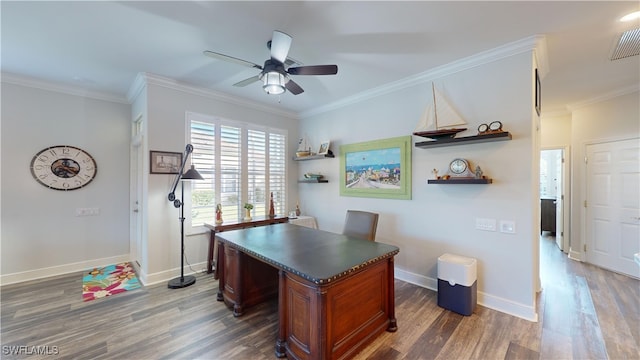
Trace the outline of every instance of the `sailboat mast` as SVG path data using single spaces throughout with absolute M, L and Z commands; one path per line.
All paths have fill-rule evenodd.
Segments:
M 439 129 L 438 128 L 437 111 L 435 93 L 435 89 L 433 81 L 432 83 L 432 91 L 433 101 L 434 113 L 435 129 Z

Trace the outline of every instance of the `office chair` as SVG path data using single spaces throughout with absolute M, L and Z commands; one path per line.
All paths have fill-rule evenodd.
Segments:
M 345 235 L 351 236 L 372 241 L 375 241 L 378 220 L 379 214 L 370 212 L 351 210 L 347 210 L 343 233 Z

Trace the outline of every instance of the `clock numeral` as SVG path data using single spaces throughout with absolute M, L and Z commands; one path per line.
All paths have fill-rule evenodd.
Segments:
M 88 174 L 84 174 L 85 178 L 90 179 L 91 177 L 92 176 Z
M 77 186 L 79 186 L 83 184 L 83 182 L 81 180 L 77 179 L 74 180 L 74 181 Z
M 62 154 L 64 155 L 68 155 L 70 153 L 70 149 L 68 148 L 62 148 Z
M 89 171 L 93 171 L 95 169 L 92 167 L 88 166 L 84 168 L 86 169 L 85 170 Z
M 69 188 L 70 184 L 66 182 L 63 182 L 62 185 L 62 187 L 66 189 L 67 188 Z
M 35 170 L 39 171 L 44 169 L 45 167 L 42 165 L 35 165 L 34 168 Z
M 52 156 L 56 157 L 57 155 L 57 154 L 54 149 L 50 149 L 49 152 Z
M 41 179 L 46 179 L 48 176 L 48 174 L 40 174 L 38 177 Z
M 39 161 L 47 163 L 46 162 L 48 161 L 49 157 L 43 154 L 38 158 Z

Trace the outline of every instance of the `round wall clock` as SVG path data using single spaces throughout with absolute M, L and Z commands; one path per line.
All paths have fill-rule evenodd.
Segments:
M 46 148 L 37 153 L 33 158 L 30 166 L 31 172 L 36 181 L 49 188 L 57 190 L 72 190 L 82 188 L 91 182 L 95 177 L 97 173 L 97 166 L 95 161 L 92 156 L 82 149 L 73 146 L 61 145 Z

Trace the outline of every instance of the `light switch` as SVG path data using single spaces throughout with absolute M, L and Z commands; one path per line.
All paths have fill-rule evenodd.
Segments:
M 500 223 L 500 232 L 505 233 L 509 233 L 513 234 L 516 233 L 516 226 L 514 221 L 501 220 Z

